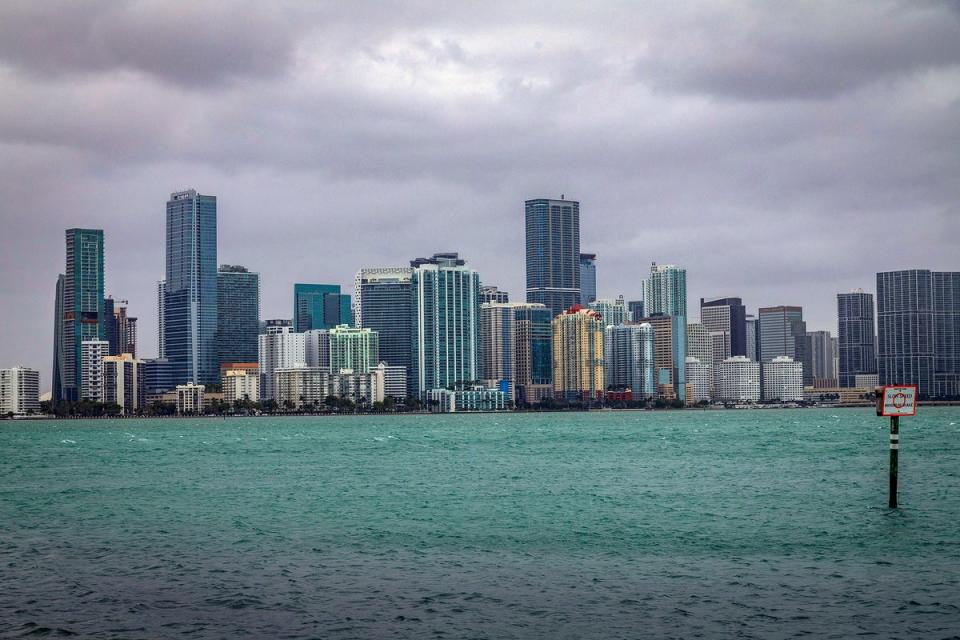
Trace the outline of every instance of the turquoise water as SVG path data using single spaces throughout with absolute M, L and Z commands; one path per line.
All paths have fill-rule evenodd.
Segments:
M 901 421 L 900 510 L 886 509 L 888 424 L 868 410 L 601 412 L 577 414 L 146 420 L 0 422 L 0 636 L 77 634 L 105 638 L 173 637 L 420 638 L 739 637 L 951 637 L 960 631 L 960 408 L 921 408 L 919 416 Z

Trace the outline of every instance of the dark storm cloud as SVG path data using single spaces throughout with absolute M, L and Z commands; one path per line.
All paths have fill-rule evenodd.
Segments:
M 31 3 L 0 4 L 0 197 L 2 218 L 0 292 L 4 305 L 31 311 L 9 319 L 0 346 L 0 366 L 20 362 L 49 370 L 53 282 L 63 267 L 63 229 L 72 226 L 103 227 L 106 234 L 107 290 L 131 302 L 131 312 L 140 317 L 143 355 L 155 353 L 153 282 L 163 275 L 163 204 L 171 191 L 189 187 L 219 196 L 219 261 L 244 264 L 262 274 L 263 317 L 289 316 L 294 281 L 338 282 L 347 287 L 360 266 L 393 265 L 439 250 L 458 250 L 491 282 L 523 299 L 523 199 L 563 193 L 582 202 L 583 249 L 599 253 L 599 293 L 636 298 L 652 259 L 687 266 L 692 318 L 700 295 L 741 295 L 750 309 L 769 304 L 803 304 L 811 328 L 834 329 L 834 294 L 858 285 L 871 290 L 876 270 L 907 267 L 960 268 L 956 256 L 960 191 L 960 32 L 955 6 L 936 3 L 664 3 L 579 5 L 488 3 L 482 5 L 321 3 Z

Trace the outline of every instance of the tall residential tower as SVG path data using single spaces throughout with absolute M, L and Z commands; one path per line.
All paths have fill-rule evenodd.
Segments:
M 557 315 L 581 301 L 580 227 L 579 202 L 565 200 L 562 195 L 560 200 L 546 199 L 533 199 L 525 202 L 526 255 L 526 278 L 527 302 L 541 303 L 548 307 L 553 315 Z

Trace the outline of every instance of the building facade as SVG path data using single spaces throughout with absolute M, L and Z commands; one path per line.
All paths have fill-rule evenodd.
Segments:
M 260 374 L 259 392 L 261 400 L 275 399 L 275 371 L 294 367 L 306 364 L 305 334 L 293 332 L 290 327 L 275 327 L 275 332 L 258 335 L 258 366 Z
M 216 337 L 218 366 L 227 363 L 257 361 L 260 314 L 260 275 L 240 265 L 220 265 L 217 274 L 218 308 Z
M 759 309 L 760 349 L 759 360 L 770 361 L 777 357 L 784 356 L 797 359 L 797 338 L 806 336 L 806 326 L 803 320 L 802 306 L 777 306 Z
M 599 315 L 594 310 L 575 305 L 553 319 L 552 347 L 553 369 L 553 386 L 555 398 L 568 401 L 601 401 L 604 395 L 603 322 Z
M 341 294 L 341 285 L 294 283 L 294 309 L 293 324 L 295 332 L 300 333 L 315 329 L 330 329 L 340 324 L 353 325 L 353 321 L 350 294 Z
M 144 369 L 141 361 L 136 359 L 131 353 L 124 353 L 119 355 L 108 355 L 103 358 L 104 402 L 120 406 L 122 415 L 133 415 L 139 412 L 145 405 Z
M 59 287 L 62 297 L 55 306 L 61 310 L 60 346 L 54 352 L 62 355 L 58 370 L 60 395 L 59 400 L 76 401 L 82 399 L 82 342 L 105 339 L 104 294 L 104 238 L 102 230 L 73 228 L 66 231 L 66 259 L 63 286 Z
M 710 334 L 705 326 L 700 323 L 688 323 L 687 328 L 687 355 L 697 358 L 700 363 L 710 366 L 713 364 L 713 344 Z
M 681 316 L 658 315 L 645 317 L 634 322 L 649 323 L 654 329 L 655 357 L 655 371 L 657 390 L 657 395 L 665 399 L 675 399 L 686 400 L 685 360 L 687 349 L 687 324 L 685 318 Z
M 647 316 L 666 315 L 684 318 L 684 326 L 686 325 L 687 311 L 686 269 L 675 265 L 658 265 L 652 262 L 649 277 L 645 283 L 645 311 Z
M 801 363 L 785 356 L 779 356 L 770 361 L 762 363 L 762 396 L 764 400 L 786 402 L 798 402 L 803 400 L 804 385 L 803 380 L 803 368 Z
M 562 196 L 560 200 L 546 199 L 534 199 L 525 201 L 526 262 L 526 302 L 545 304 L 554 316 L 558 315 L 581 301 L 580 242 L 580 227 L 579 202 L 565 200 Z
M 173 364 L 175 380 L 179 383 L 217 384 L 219 374 L 216 339 L 218 306 L 217 293 L 217 202 L 215 196 L 202 195 L 192 189 L 172 194 L 166 206 L 166 270 L 163 311 L 164 348 L 163 355 Z
M 734 297 L 723 297 L 725 298 L 700 299 L 700 306 L 701 322 L 707 329 L 709 333 L 721 336 L 723 341 L 722 348 L 718 350 L 725 354 L 722 359 L 734 355 L 747 355 L 746 322 L 746 311 L 741 299 Z
M 17 415 L 25 415 L 39 412 L 40 408 L 39 401 L 39 373 L 35 370 L 20 366 L 0 370 L 0 415 L 12 414 Z
M 655 360 L 655 343 L 654 328 L 648 322 L 640 324 L 629 324 L 607 325 L 604 330 L 604 356 L 605 386 L 607 390 L 631 389 L 633 399 L 655 396 L 656 391 Z
M 760 363 L 750 361 L 744 356 L 733 356 L 714 366 L 714 388 L 716 399 L 726 403 L 755 403 L 761 400 L 761 376 Z
M 497 388 L 486 388 L 481 385 L 475 385 L 468 388 L 452 390 L 444 389 L 434 389 L 429 391 L 427 398 L 433 411 L 444 413 L 486 411 L 502 411 L 508 409 L 508 401 L 507 394 Z
M 129 316 L 127 312 L 127 300 L 114 300 L 111 296 L 107 296 L 104 301 L 104 337 L 110 344 L 110 355 L 118 355 L 126 353 L 136 356 L 137 344 L 137 318 Z
M 877 373 L 876 352 L 876 344 L 873 295 L 858 289 L 848 293 L 837 293 L 838 327 L 838 382 L 840 387 L 856 387 L 854 380 L 857 375 L 868 375 Z
M 592 253 L 580 253 L 580 259 L 581 295 L 580 304 L 586 306 L 597 300 L 596 259 L 596 254 Z
M 366 374 L 379 363 L 379 333 L 368 328 L 357 328 L 346 325 L 338 325 L 329 331 L 329 366 L 332 373 L 337 373 L 343 370 L 349 370 L 359 374 Z
M 201 384 L 188 383 L 176 386 L 176 403 L 177 413 L 184 415 L 196 415 L 203 413 L 205 394 L 205 386 Z
M 595 300 L 586 306 L 595 311 L 601 316 L 601 320 L 605 326 L 613 326 L 622 324 L 632 321 L 633 317 L 627 307 L 623 295 L 616 299 L 607 299 Z
M 696 356 L 689 356 L 685 359 L 686 379 L 686 383 L 690 391 L 686 401 L 690 404 L 694 404 L 702 402 L 709 402 L 711 398 L 712 382 L 712 373 L 713 369 L 712 365 L 702 362 Z
M 504 304 L 509 302 L 509 296 L 508 292 L 499 290 L 498 286 L 492 285 L 481 285 L 480 290 L 480 303 L 495 303 Z
M 81 390 L 80 399 L 101 403 L 106 402 L 104 372 L 104 358 L 109 355 L 109 343 L 104 340 L 88 340 L 81 343 Z
M 231 369 L 224 371 L 222 378 L 222 386 L 224 397 L 224 401 L 231 405 L 239 401 L 259 402 L 259 386 L 260 382 L 259 369 Z
M 412 300 L 411 287 L 412 269 L 408 267 L 361 269 L 356 276 L 355 285 L 355 306 L 356 326 L 368 329 L 378 332 L 380 360 L 391 366 L 402 366 L 409 373 L 411 368 L 412 320 Z
M 815 381 L 823 381 L 822 386 L 828 386 L 833 387 L 837 386 L 836 374 L 834 368 L 833 340 L 830 331 L 817 331 L 807 332 L 807 337 L 810 341 L 812 376 Z M 827 380 L 831 383 L 826 384 Z
M 390 365 L 385 362 L 380 362 L 373 370 L 381 377 L 383 384 L 382 383 L 384 397 L 390 397 L 399 400 L 403 400 L 408 397 L 407 378 L 407 372 L 404 366 Z
M 748 313 L 745 320 L 746 354 L 747 358 L 753 361 L 759 361 L 759 334 L 758 323 L 756 317 Z

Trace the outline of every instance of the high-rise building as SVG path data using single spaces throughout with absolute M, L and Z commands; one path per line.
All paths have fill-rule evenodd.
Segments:
M 527 302 L 546 304 L 555 317 L 576 304 L 580 304 L 581 295 L 579 202 L 565 200 L 562 195 L 560 200 L 546 199 L 533 199 L 525 202 L 526 255 L 526 276 Z
M 411 372 L 412 392 L 419 397 L 429 390 L 478 380 L 479 375 L 479 275 L 454 253 L 439 253 L 430 258 L 419 258 L 412 261 L 411 294 L 412 336 Z
M 779 356 L 769 361 L 763 362 L 761 366 L 762 378 L 762 396 L 764 400 L 776 400 L 782 402 L 798 402 L 803 400 L 803 365 L 786 356 Z
M 633 398 L 652 397 L 656 393 L 654 328 L 648 322 L 640 324 L 629 324 L 607 325 L 604 331 L 604 357 L 605 385 L 607 389 L 619 389 L 630 388 Z
M 104 301 L 104 309 L 105 339 L 109 344 L 110 355 L 130 354 L 135 357 L 137 346 L 137 318 L 129 316 L 127 312 L 127 300 L 114 300 L 111 296 L 107 296 Z
M 216 339 L 218 359 L 218 366 L 225 363 L 244 362 L 253 362 L 257 361 L 259 327 L 260 299 L 259 274 L 238 265 L 220 265 L 217 274 L 217 294 L 218 302 Z
M 508 292 L 499 290 L 497 286 L 493 285 L 481 285 L 480 292 L 480 303 L 496 303 L 503 304 L 509 302 L 509 296 Z
M 141 361 L 136 359 L 131 353 L 126 352 L 119 355 L 110 355 L 103 357 L 102 363 L 103 369 L 103 403 L 120 405 L 122 415 L 131 415 L 136 413 L 145 406 L 144 370 Z
M 802 307 L 796 306 L 776 306 L 776 307 L 759 308 L 760 348 L 759 360 L 770 361 L 779 356 L 786 356 L 797 359 L 796 338 L 806 335 L 806 326 L 803 320 Z
M 330 369 L 330 336 L 331 330 L 321 329 L 307 331 L 304 333 L 305 347 L 305 362 L 308 367 L 320 367 Z
M 755 316 L 748 314 L 745 317 L 746 356 L 752 361 L 759 361 L 759 351 L 758 344 L 759 336 L 757 320 Z
M 73 228 L 66 231 L 66 265 L 62 290 L 62 303 L 57 305 L 62 309 L 60 337 L 63 345 L 57 350 L 62 354 L 60 374 L 62 380 L 60 400 L 80 401 L 82 394 L 82 342 L 90 340 L 102 340 L 105 336 L 104 311 L 104 239 L 102 230 Z
M 807 336 L 810 340 L 811 352 L 812 378 L 823 382 L 820 386 L 836 387 L 836 376 L 834 368 L 833 340 L 830 331 L 817 331 L 807 332 Z M 833 380 L 829 385 L 825 382 Z
M 384 396 L 402 400 L 407 398 L 407 372 L 404 366 L 390 365 L 384 362 L 380 362 L 373 370 L 383 381 L 383 392 Z
M 685 359 L 686 382 L 692 394 L 686 400 L 691 403 L 709 402 L 711 396 L 712 380 L 712 365 L 700 361 L 698 357 L 691 355 Z
M 920 397 L 947 398 L 960 396 L 960 272 L 934 272 L 920 269 L 877 273 L 877 310 L 878 338 L 877 361 L 880 385 L 901 384 L 916 384 Z
M 225 402 L 231 405 L 239 401 L 259 402 L 259 370 L 231 369 L 224 372 L 222 376 L 222 386 Z
M 685 362 L 687 350 L 687 324 L 684 316 L 657 315 L 633 320 L 638 323 L 648 323 L 653 327 L 655 348 L 655 372 L 658 395 L 666 399 L 686 400 Z
M 760 402 L 761 394 L 761 388 L 760 363 L 750 361 L 744 356 L 733 356 L 714 366 L 714 385 L 716 398 L 721 402 L 752 403 Z
M 165 358 L 165 337 L 166 333 L 165 316 L 165 298 L 166 280 L 161 280 L 157 282 L 157 303 L 158 325 L 158 358 Z
M 596 254 L 592 253 L 579 253 L 581 285 L 581 295 L 580 304 L 585 306 L 597 300 L 596 261 Z
M 305 334 L 293 332 L 290 327 L 280 326 L 274 328 L 274 332 L 258 335 L 258 363 L 260 375 L 259 391 L 261 399 L 274 399 L 276 385 L 275 372 L 279 369 L 291 368 L 304 365 L 306 360 L 305 347 Z
M 553 383 L 555 398 L 570 401 L 601 401 L 604 394 L 603 323 L 598 313 L 590 309 L 575 305 L 553 319 L 553 330 L 552 335 Z
M 51 381 L 51 398 L 53 402 L 58 402 L 64 399 L 66 386 L 64 364 L 65 359 L 63 334 L 64 326 L 64 294 L 65 278 L 64 274 L 58 274 L 55 292 L 54 336 L 52 376 Z
M 217 293 L 217 201 L 215 196 L 202 195 L 192 189 L 172 194 L 166 206 L 166 270 L 163 311 L 164 337 L 164 356 L 172 363 L 176 383 L 191 381 L 198 384 L 217 384 L 219 380 L 219 366 L 216 341 L 218 303 Z
M 12 414 L 17 415 L 23 415 L 39 412 L 39 373 L 35 370 L 20 366 L 0 370 L 0 415 Z
M 658 265 L 652 262 L 649 278 L 645 282 L 645 311 L 647 316 L 666 315 L 683 317 L 685 327 L 687 314 L 686 269 L 673 265 Z
M 596 300 L 585 306 L 588 306 L 600 315 L 604 326 L 620 325 L 626 322 L 632 321 L 633 317 L 627 308 L 623 295 L 616 299 L 606 299 Z
M 714 362 L 713 357 L 713 348 L 711 336 L 706 327 L 700 323 L 688 323 L 687 328 L 687 355 L 697 358 L 698 362 L 707 366 L 711 366 Z
M 701 322 L 711 334 L 719 334 L 723 341 L 722 350 L 725 355 L 720 360 L 733 355 L 747 355 L 746 324 L 746 311 L 741 299 L 734 297 L 700 299 L 700 308 Z
M 353 325 L 350 295 L 341 293 L 340 285 L 295 283 L 294 288 L 294 328 L 296 332 L 300 333 L 314 329 L 329 329 L 342 324 Z
M 544 304 L 532 303 L 483 303 L 480 308 L 480 342 L 481 380 L 507 381 L 511 399 L 518 404 L 534 404 L 546 397 L 552 397 L 551 374 L 551 314 Z
M 174 379 L 173 367 L 171 362 L 165 358 L 156 358 L 154 359 L 145 359 L 141 361 L 141 367 L 143 370 L 143 377 L 144 395 L 147 396 L 159 395 L 175 389 L 176 385 Z
M 284 328 L 286 328 L 293 332 L 293 321 L 290 319 L 267 319 L 259 322 L 259 335 L 278 333 L 282 332 Z
M 640 318 L 645 317 L 645 306 L 643 300 L 632 300 L 627 302 L 627 308 L 630 313 L 632 318 Z
M 105 402 L 104 358 L 109 356 L 109 343 L 105 340 L 86 340 L 81 343 L 81 386 L 80 399 L 101 403 Z
M 358 328 L 347 325 L 339 325 L 329 330 L 329 366 L 332 373 L 338 373 L 344 370 L 350 370 L 357 374 L 366 374 L 379 363 L 379 336 L 377 332 L 367 328 Z
M 412 299 L 410 284 L 413 270 L 408 267 L 393 267 L 391 268 L 365 268 L 358 272 L 355 281 L 355 317 L 357 326 L 371 329 L 379 334 L 380 360 L 391 366 L 403 366 L 408 375 L 411 367 L 412 313 L 411 309 Z

